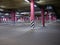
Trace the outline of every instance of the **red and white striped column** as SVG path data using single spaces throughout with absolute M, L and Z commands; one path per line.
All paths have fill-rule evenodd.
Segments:
M 31 6 L 30 10 L 31 8 L 30 18 L 31 26 L 33 30 L 35 26 L 34 21 L 34 17 L 35 19 L 34 14 L 34 0 L 29 0 L 31 1 L 30 4 L 30 8 Z

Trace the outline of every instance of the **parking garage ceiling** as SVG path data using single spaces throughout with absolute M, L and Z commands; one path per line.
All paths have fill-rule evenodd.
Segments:
M 25 10 L 29 10 L 30 9 L 29 6 L 30 8 L 30 3 L 28 3 L 24 0 L 0 0 L 0 8 L 11 9 L 16 9 Z M 55 6 L 57 11 L 59 12 L 60 8 L 60 4 L 59 6 L 60 2 L 60 0 L 41 0 L 36 2 L 41 5 L 51 4 Z
M 24 9 L 29 7 L 29 3 L 25 2 L 25 0 L 0 0 L 0 7 L 5 8 L 10 8 L 8 9 L 14 8 L 18 8 L 16 9 L 20 8 L 18 9 Z M 59 3 L 60 5 L 60 0 L 41 0 L 37 2 L 42 5 L 49 4 L 51 4 L 59 8 L 60 8 Z

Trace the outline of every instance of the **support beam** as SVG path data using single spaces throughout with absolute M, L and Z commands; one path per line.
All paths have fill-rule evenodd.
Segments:
M 47 22 L 49 19 L 49 15 L 47 10 L 46 18 Z
M 15 22 L 15 11 L 11 11 L 11 19 L 14 24 Z
M 53 21 L 53 15 L 51 15 L 51 21 Z
M 34 17 L 35 19 L 34 14 L 34 0 L 29 0 L 31 1 L 30 4 L 31 9 L 30 7 L 31 11 L 30 18 L 31 23 L 31 27 L 34 28 Z
M 31 11 L 30 20 L 34 20 L 34 0 L 31 0 L 30 4 L 31 8 Z
M 45 22 L 44 11 L 44 7 L 42 5 L 41 10 L 41 11 L 42 23 L 43 27 L 45 27 Z

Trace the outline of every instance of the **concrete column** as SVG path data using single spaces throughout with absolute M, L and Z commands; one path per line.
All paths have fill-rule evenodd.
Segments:
M 15 22 L 15 11 L 11 11 L 11 18 L 12 22 L 16 23 Z
M 56 16 L 55 15 L 55 20 L 57 20 Z
M 49 15 L 47 10 L 46 18 L 47 22 L 49 19 Z
M 53 15 L 51 15 L 51 21 L 53 21 Z
M 53 16 L 53 20 L 56 20 L 56 16 Z
M 41 11 L 42 23 L 43 27 L 45 27 L 45 21 L 44 12 L 44 8 L 42 6 Z
M 30 8 L 31 10 L 30 17 L 31 26 L 34 30 L 35 25 L 34 27 L 34 17 L 35 19 L 34 14 L 34 0 L 30 0 L 31 1 L 30 4 Z
M 0 24 L 1 22 L 1 16 L 0 18 Z
M 31 0 L 30 4 L 31 8 L 30 7 L 31 10 L 30 21 L 33 20 L 34 20 L 34 0 Z

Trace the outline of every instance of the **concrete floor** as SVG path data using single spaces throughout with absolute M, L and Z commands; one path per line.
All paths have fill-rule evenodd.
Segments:
M 56 21 L 58 22 L 55 22 L 46 26 L 47 27 L 42 27 L 38 29 L 32 30 L 34 31 L 30 30 L 26 31 L 25 28 L 29 27 L 27 26 L 23 26 L 25 27 L 21 26 L 23 27 L 11 26 L 6 26 L 0 25 L 0 45 L 60 45 L 60 21 Z

